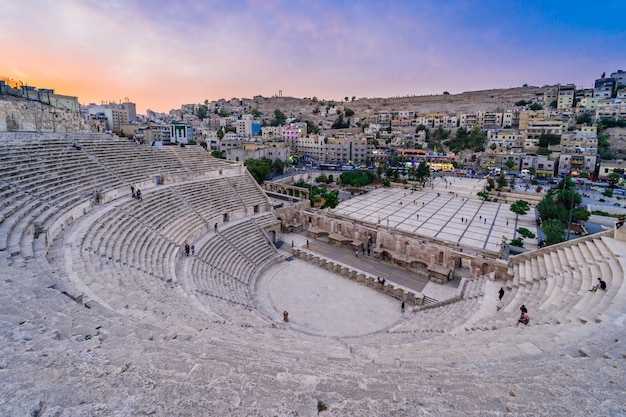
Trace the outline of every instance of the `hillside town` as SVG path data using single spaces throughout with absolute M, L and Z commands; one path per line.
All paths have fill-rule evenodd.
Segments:
M 626 71 L 619 70 L 594 80 L 592 88 L 577 88 L 572 83 L 540 87 L 525 86 L 506 90 L 493 90 L 452 95 L 446 92 L 441 96 L 392 97 L 385 99 L 346 97 L 342 101 L 283 97 L 281 92 L 273 97 L 234 98 L 183 105 L 164 114 L 148 110 L 145 115 L 137 115 L 135 103 L 129 102 L 78 105 L 78 98 L 58 95 L 53 90 L 13 85 L 9 79 L 0 80 L 1 91 L 6 94 L 39 101 L 65 112 L 79 112 L 89 131 L 109 131 L 152 146 L 200 144 L 215 156 L 233 161 L 267 158 L 315 166 L 322 164 L 330 169 L 389 166 L 398 168 L 405 173 L 416 163 L 427 160 L 434 171 L 454 172 L 458 175 L 469 175 L 480 172 L 498 174 L 504 169 L 513 174 L 547 178 L 570 176 L 594 180 L 605 180 L 614 172 L 624 174 L 626 147 L 620 142 L 626 138 L 623 128 L 626 123 Z M 0 123 L 0 130 L 60 131 L 61 126 L 38 126 L 36 119 L 32 126 L 20 127 Z

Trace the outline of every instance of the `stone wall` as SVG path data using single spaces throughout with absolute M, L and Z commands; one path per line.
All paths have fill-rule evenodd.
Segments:
M 419 236 L 402 231 L 337 215 L 324 210 L 304 210 L 296 215 L 299 222 L 305 225 L 309 238 L 316 239 L 340 247 L 346 247 L 356 250 L 367 248 L 370 238 L 372 243 L 370 247 L 374 256 L 393 264 L 426 276 L 431 280 L 438 283 L 444 283 L 453 279 L 457 268 L 468 268 L 474 278 L 492 272 L 496 278 L 506 279 L 507 263 L 498 259 L 498 254 L 450 242 Z
M 0 132 L 16 132 L 20 131 L 31 132 L 89 132 L 96 131 L 96 127 L 90 122 L 84 119 L 80 113 L 62 110 L 53 107 L 39 102 L 20 99 L 19 100 L 5 96 L 0 96 Z
M 313 253 L 301 248 L 294 248 L 293 251 L 294 256 L 307 262 L 325 269 L 346 278 L 377 290 L 398 300 L 403 301 L 412 306 L 418 306 L 423 304 L 424 296 L 419 292 L 401 286 L 395 283 L 386 281 L 385 283 L 378 282 L 377 278 L 367 273 L 336 261 L 327 259 L 317 254 Z

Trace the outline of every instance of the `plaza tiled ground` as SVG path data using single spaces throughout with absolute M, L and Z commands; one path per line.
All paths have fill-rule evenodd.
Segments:
M 514 237 L 516 229 L 523 226 L 537 234 L 534 209 L 525 215 L 517 217 L 510 209 L 510 204 L 502 202 L 484 202 L 475 194 L 483 189 L 484 180 L 459 178 L 436 178 L 420 192 L 395 188 L 378 188 L 360 196 L 356 196 L 342 203 L 335 209 L 334 213 L 421 235 L 495 252 L 499 251 L 503 236 L 509 241 Z M 525 246 L 530 249 L 536 248 L 537 239 L 525 239 Z

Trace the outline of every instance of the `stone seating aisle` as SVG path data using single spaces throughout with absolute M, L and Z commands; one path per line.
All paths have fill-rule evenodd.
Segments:
M 257 184 L 252 178 L 251 176 L 245 175 L 230 177 L 229 181 L 233 194 L 239 196 L 246 207 L 251 208 L 255 206 L 262 206 L 267 203 L 265 195 Z
M 425 338 L 427 333 L 445 333 L 465 324 L 475 312 L 479 310 L 484 296 L 484 292 L 485 282 L 490 278 L 487 276 L 482 276 L 476 279 L 466 280 L 465 284 L 461 283 L 460 288 L 463 292 L 460 299 L 438 307 L 422 309 L 417 310 L 410 314 L 410 318 L 401 324 L 389 330 L 389 333 L 420 333 L 420 339 Z
M 206 170 L 208 168 L 213 169 L 226 168 L 232 166 L 233 163 L 229 161 L 213 157 L 199 145 L 187 145 L 183 148 L 179 146 L 166 146 L 158 149 L 160 152 L 173 155 L 181 161 L 187 168 L 191 172 L 200 172 Z
M 223 214 L 227 213 L 231 213 L 239 210 L 243 212 L 244 208 L 237 196 L 230 191 L 227 178 L 217 178 L 215 179 L 205 180 L 175 185 L 173 188 L 180 197 L 182 199 L 208 223 L 222 222 Z

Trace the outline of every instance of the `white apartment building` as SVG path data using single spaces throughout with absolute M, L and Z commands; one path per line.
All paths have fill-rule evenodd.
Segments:
M 295 152 L 302 156 L 308 155 L 311 160 L 320 162 L 342 164 L 347 163 L 351 161 L 355 164 L 364 164 L 367 159 L 372 160 L 373 151 L 374 149 L 373 140 L 369 140 L 365 137 L 347 136 L 344 138 L 326 137 L 322 135 L 308 135 L 310 136 L 295 139 L 293 147 Z

